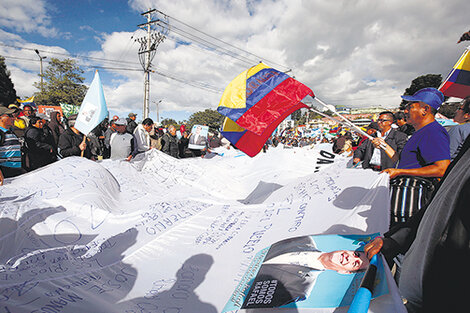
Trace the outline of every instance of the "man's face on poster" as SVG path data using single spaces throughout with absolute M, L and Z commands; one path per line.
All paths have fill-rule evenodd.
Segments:
M 357 251 L 341 250 L 324 253 L 322 256 L 322 262 L 326 269 L 334 270 L 340 273 L 347 274 L 367 269 L 369 262 L 367 257 L 364 252 Z
M 202 129 L 202 127 L 201 126 L 197 126 L 195 132 L 195 133 L 199 135 Z

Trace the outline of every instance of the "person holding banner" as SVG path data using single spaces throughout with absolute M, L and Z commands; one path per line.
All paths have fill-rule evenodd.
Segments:
M 138 154 L 139 153 L 145 152 L 151 149 L 150 142 L 150 132 L 152 131 L 154 123 L 152 119 L 150 118 L 146 118 L 137 127 L 134 131 L 134 135 L 137 147 Z
M 81 132 L 74 127 L 78 115 L 75 114 L 68 117 L 68 128 L 61 134 L 59 138 L 58 148 L 60 157 L 81 156 L 83 150 L 83 156 L 91 160 L 91 152 L 90 148 L 87 144 L 86 140 L 86 136 L 80 133 Z
M 449 166 L 429 204 L 406 222 L 393 228 L 381 237 L 377 237 L 365 246 L 364 250 L 370 258 L 380 251 L 389 262 L 399 254 L 404 254 L 395 276 L 402 298 L 406 299 L 405 305 L 409 313 L 420 312 L 468 312 L 468 291 L 465 287 L 470 279 L 470 222 L 468 206 L 470 199 L 470 136 L 464 143 L 460 152 Z
M 404 222 L 428 203 L 438 179 L 443 176 L 450 162 L 449 136 L 446 130 L 435 119 L 435 114 L 444 100 L 444 94 L 435 88 L 425 88 L 418 91 L 413 96 L 401 96 L 407 103 L 405 111 L 407 122 L 414 127 L 415 131 L 405 145 L 399 157 L 399 162 L 397 168 L 389 168 L 382 171 L 390 174 L 391 198 L 391 226 Z

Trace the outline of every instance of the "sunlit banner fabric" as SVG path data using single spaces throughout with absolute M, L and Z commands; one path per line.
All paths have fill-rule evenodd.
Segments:
M 463 54 L 455 65 L 453 69 L 439 89 L 445 96 L 452 97 L 464 98 L 470 94 L 470 61 L 469 50 L 467 49 Z

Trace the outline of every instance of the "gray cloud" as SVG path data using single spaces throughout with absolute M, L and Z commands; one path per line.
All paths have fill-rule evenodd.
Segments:
M 188 85 L 201 83 L 221 91 L 236 76 L 248 67 L 257 63 L 261 56 L 270 65 L 281 70 L 292 69 L 291 74 L 311 88 L 318 97 L 327 102 L 357 107 L 364 106 L 399 106 L 400 96 L 414 78 L 429 73 L 447 75 L 465 48 L 465 44 L 455 45 L 461 34 L 469 29 L 467 3 L 463 0 L 448 0 L 444 6 L 441 1 L 431 0 L 402 1 L 398 0 L 382 2 L 371 0 L 354 1 L 292 0 L 273 1 L 269 0 L 252 1 L 188 0 L 158 1 L 136 0 L 129 3 L 137 15 L 151 6 L 204 32 L 257 55 L 244 54 L 238 58 L 250 58 L 248 62 L 230 57 L 186 39 L 183 45 L 177 41 L 178 35 L 174 32 L 159 46 L 153 64 L 155 70 L 174 76 L 185 82 L 176 81 L 154 73 L 151 78 L 151 99 L 164 99 L 165 110 L 194 111 L 217 107 L 221 95 Z M 110 82 L 103 81 L 108 101 L 114 111 L 140 111 L 143 95 L 143 73 L 136 71 L 109 71 L 116 77 Z M 140 68 L 137 55 L 139 44 L 133 40 L 143 34 L 139 31 L 134 33 L 118 31 L 110 34 L 100 34 L 96 38 L 101 46 L 101 50 L 89 52 L 89 56 L 122 61 L 111 65 L 136 69 Z M 40 13 L 44 17 L 36 23 L 45 27 L 49 26 L 46 12 Z M 169 18 L 173 26 L 183 27 L 183 25 Z M 224 45 L 229 51 L 238 52 L 232 46 Z M 15 81 L 15 86 L 22 89 L 23 83 Z M 0 39 L 9 35 L 0 31 Z M 111 67 L 110 63 L 104 62 L 100 65 Z M 0 23 L 7 23 L 0 14 Z M 19 74 L 14 79 L 21 79 Z

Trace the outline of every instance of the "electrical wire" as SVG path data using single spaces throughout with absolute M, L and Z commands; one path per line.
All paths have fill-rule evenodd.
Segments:
M 163 15 L 172 19 L 197 32 L 200 33 L 217 41 L 231 47 L 235 49 L 243 52 L 254 57 L 258 60 L 264 60 L 269 63 L 282 67 L 286 70 L 290 69 L 289 67 L 269 60 L 261 57 L 246 50 L 240 48 L 234 45 L 222 40 L 215 37 L 196 28 L 184 22 L 166 14 L 161 11 L 157 10 L 156 11 Z M 174 24 L 171 29 L 175 28 Z

